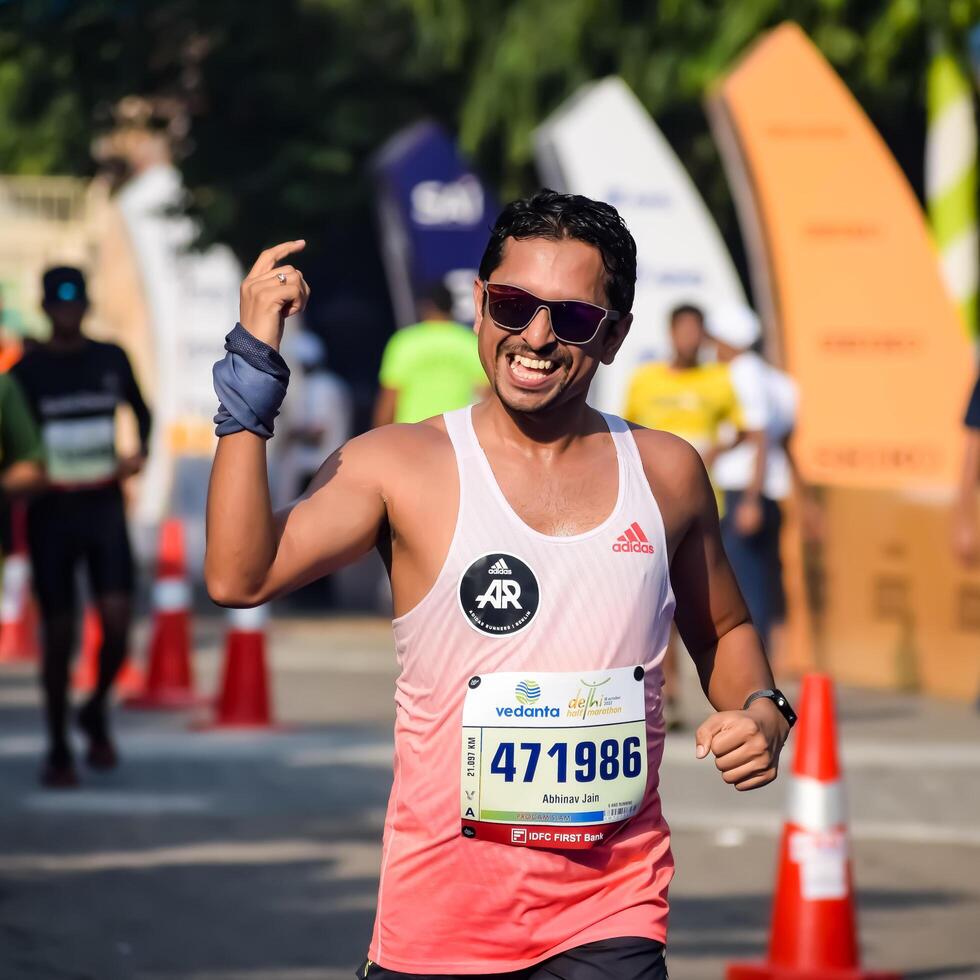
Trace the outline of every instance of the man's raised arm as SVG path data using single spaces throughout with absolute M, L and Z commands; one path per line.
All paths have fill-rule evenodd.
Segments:
M 298 587 L 358 558 L 374 545 L 385 517 L 384 500 L 375 476 L 383 434 L 372 434 L 351 441 L 326 461 L 303 498 L 282 512 L 273 514 L 268 482 L 266 444 L 289 374 L 278 354 L 285 318 L 303 309 L 310 293 L 299 269 L 277 263 L 306 245 L 299 241 L 281 244 L 261 254 L 241 287 L 241 327 L 229 336 L 227 359 L 215 367 L 215 379 L 223 400 L 218 417 L 219 440 L 208 492 L 205 579 L 211 599 L 224 606 L 253 606 Z

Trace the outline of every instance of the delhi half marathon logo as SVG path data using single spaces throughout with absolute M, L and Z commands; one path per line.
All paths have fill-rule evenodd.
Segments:
M 538 683 L 533 680 L 523 680 L 517 684 L 515 691 L 515 696 L 517 701 L 521 704 L 526 706 L 534 703 L 541 697 L 541 689 Z
M 582 686 L 570 700 L 566 710 L 566 717 L 584 719 L 600 715 L 617 715 L 623 712 L 620 695 L 603 695 L 596 690 L 607 684 L 613 678 L 607 677 L 599 681 L 580 680 Z

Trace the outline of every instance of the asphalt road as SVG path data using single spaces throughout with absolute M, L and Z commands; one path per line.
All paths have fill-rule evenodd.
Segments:
M 110 775 L 85 774 L 80 790 L 54 793 L 35 783 L 42 745 L 35 685 L 30 668 L 0 667 L 0 979 L 71 978 L 98 980 L 345 980 L 364 956 L 373 918 L 384 807 L 390 785 L 393 659 L 387 622 L 286 620 L 275 623 L 269 637 L 276 707 L 282 730 L 252 734 L 194 732 L 185 715 L 118 712 L 124 766 Z M 865 964 L 919 978 L 980 978 L 980 718 L 969 707 L 910 696 L 841 690 L 840 716 Z M 668 961 L 673 980 L 711 980 L 723 976 L 726 961 L 759 956 L 765 947 L 785 784 L 741 795 L 722 784 L 711 763 L 695 760 L 691 731 L 670 736 L 661 779 L 679 869 L 670 893 L 672 909 Z M 213 692 L 220 659 L 221 621 L 211 618 L 196 627 L 198 682 L 203 693 Z M 692 722 L 708 710 L 693 686 L 687 699 Z

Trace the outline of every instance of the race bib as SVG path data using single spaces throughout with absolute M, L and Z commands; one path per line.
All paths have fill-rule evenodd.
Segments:
M 643 668 L 639 666 L 591 672 L 559 673 L 495 673 L 470 677 L 463 710 L 460 807 L 464 837 L 522 846 L 562 849 L 590 848 L 604 843 L 640 810 L 647 783 L 647 751 Z
M 113 417 L 95 417 L 73 418 L 48 421 L 41 427 L 49 478 L 53 483 L 70 484 L 100 483 L 114 478 L 118 466 L 115 449 L 115 427 Z

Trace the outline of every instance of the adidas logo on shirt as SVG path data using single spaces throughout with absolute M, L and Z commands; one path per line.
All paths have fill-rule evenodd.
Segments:
M 512 571 L 508 566 L 505 561 L 501 558 L 488 569 L 488 574 L 493 575 L 511 575 Z
M 655 549 L 649 542 L 644 532 L 637 522 L 633 522 L 627 530 L 619 536 L 612 546 L 613 552 L 653 554 Z

